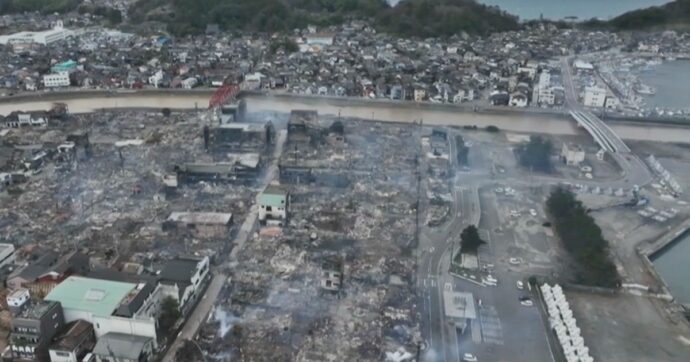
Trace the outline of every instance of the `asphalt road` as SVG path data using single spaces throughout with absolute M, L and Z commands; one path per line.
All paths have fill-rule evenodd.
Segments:
M 227 275 L 218 273 L 214 275 L 206 291 L 203 295 L 201 300 L 185 322 L 183 328 L 177 335 L 175 340 L 162 359 L 163 362 L 173 362 L 176 353 L 183 344 L 185 340 L 189 340 L 194 338 L 203 322 L 206 320 L 224 284 L 227 279 Z
M 173 362 L 175 354 L 185 340 L 193 339 L 196 335 L 200 326 L 205 320 L 216 301 L 220 291 L 226 280 L 227 276 L 223 274 L 216 274 L 210 284 L 202 298 L 202 299 L 191 313 L 182 330 L 178 335 L 166 354 L 163 359 L 164 362 Z M 255 227 L 258 214 L 258 203 L 255 202 L 240 228 L 233 242 L 234 247 L 229 256 L 229 263 L 236 260 L 238 252 L 242 249 Z M 274 178 L 278 169 L 278 162 L 283 150 L 287 135 L 286 130 L 280 130 L 277 136 L 277 139 L 272 158 L 265 174 L 260 184 L 259 191 L 263 191 Z

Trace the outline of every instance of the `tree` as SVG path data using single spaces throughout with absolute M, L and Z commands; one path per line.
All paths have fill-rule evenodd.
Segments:
M 475 225 L 470 225 L 461 232 L 461 251 L 466 254 L 471 253 L 475 254 L 478 250 L 481 245 L 485 243 L 479 235 L 478 230 Z
M 491 133 L 495 133 L 499 132 L 499 128 L 498 127 L 493 125 L 486 126 L 486 131 Z
M 167 118 L 168 117 L 171 115 L 171 109 L 169 108 L 163 108 L 161 111 L 162 115 Z
M 551 155 L 553 147 L 550 141 L 544 139 L 540 136 L 531 136 L 529 142 L 520 146 L 517 151 L 519 160 L 519 162 L 522 166 L 534 171 L 549 172 L 552 170 L 551 159 Z
M 181 314 L 179 309 L 179 305 L 176 299 L 170 296 L 166 296 L 163 300 L 161 304 L 161 312 L 158 321 L 159 329 L 167 333 L 171 332 L 175 324 L 179 318 Z
M 612 288 L 619 287 L 620 279 L 615 264 L 610 260 L 608 252 L 609 248 L 608 241 L 604 239 L 602 231 L 592 217 L 588 215 L 586 209 L 573 193 L 566 189 L 560 187 L 553 190 L 546 202 L 546 209 L 552 220 L 552 226 L 566 249 L 577 263 L 577 273 L 576 282 L 584 284 Z

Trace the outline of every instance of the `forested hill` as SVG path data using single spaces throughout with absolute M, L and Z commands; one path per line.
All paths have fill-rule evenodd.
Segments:
M 690 28 L 690 0 L 677 0 L 667 4 L 628 12 L 605 22 L 591 21 L 588 25 L 599 27 L 605 27 L 614 30 L 655 30 L 681 28 Z
M 156 20 L 166 23 L 170 31 L 175 34 L 193 34 L 203 32 L 208 24 L 218 24 L 223 30 L 235 30 L 265 32 L 288 31 L 297 28 L 302 28 L 309 24 L 320 25 L 330 25 L 339 24 L 350 19 L 367 19 L 379 30 L 409 36 L 447 36 L 464 31 L 473 34 L 485 34 L 490 32 L 511 30 L 519 27 L 518 19 L 497 9 L 478 4 L 473 0 L 402 0 L 396 7 L 390 7 L 385 0 L 140 0 L 129 10 L 133 22 Z

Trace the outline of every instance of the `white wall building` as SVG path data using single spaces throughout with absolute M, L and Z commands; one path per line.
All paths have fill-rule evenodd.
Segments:
M 196 78 L 192 77 L 191 77 L 183 80 L 181 84 L 184 89 L 192 89 L 193 87 L 197 85 L 198 81 Z
M 151 76 L 149 77 L 148 82 L 149 84 L 155 86 L 153 87 L 158 88 L 160 84 L 164 77 L 164 74 L 162 70 L 159 70 Z
M 11 292 L 7 297 L 7 301 L 8 307 L 12 310 L 21 308 L 30 298 L 30 293 L 28 289 L 24 288 L 20 288 Z
M 65 87 L 70 86 L 70 78 L 68 72 L 61 72 L 59 73 L 47 74 L 43 76 L 43 82 L 45 87 Z
M 561 156 L 566 164 L 570 166 L 577 166 L 585 160 L 585 153 L 583 149 L 579 145 L 573 144 L 563 143 L 561 152 Z
M 590 107 L 604 107 L 606 99 L 606 90 L 600 87 L 586 87 L 584 94 L 584 100 L 583 102 L 585 106 Z
M 146 312 L 139 315 L 140 311 L 147 309 L 150 304 L 155 302 L 151 296 L 155 294 L 153 285 L 149 283 L 132 283 L 72 276 L 60 283 L 46 296 L 44 300 L 61 302 L 66 324 L 79 319 L 92 323 L 97 339 L 109 332 L 117 332 L 142 336 L 150 337 L 156 340 L 156 319 Z
M 37 43 L 45 45 L 48 45 L 61 40 L 65 39 L 74 33 L 68 29 L 64 29 L 62 21 L 58 21 L 52 29 L 44 31 L 32 32 L 26 31 L 13 34 L 0 36 L 0 44 L 7 45 L 5 44 L 20 43 Z
M 210 262 L 209 257 L 197 258 L 179 258 L 168 261 L 163 269 L 160 273 L 160 279 L 159 283 L 166 287 L 169 292 L 172 289 L 177 291 L 176 298 L 183 314 L 187 312 L 193 301 L 198 297 L 209 274 Z

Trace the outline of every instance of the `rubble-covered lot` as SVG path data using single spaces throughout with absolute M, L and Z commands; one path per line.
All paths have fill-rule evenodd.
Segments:
M 419 322 L 416 311 L 414 281 L 415 261 L 411 251 L 415 244 L 417 190 L 416 161 L 421 130 L 415 126 L 402 126 L 347 120 L 344 124 L 344 142 L 336 144 L 317 141 L 297 147 L 288 139 L 283 160 L 293 165 L 311 165 L 332 178 L 345 177 L 347 182 L 335 182 L 336 186 L 315 183 L 280 185 L 289 192 L 288 223 L 279 233 L 272 227 L 261 228 L 240 253 L 237 264 L 232 267 L 232 285 L 220 299 L 211 322 L 204 327 L 199 340 L 212 356 L 222 358 L 231 350 L 233 360 L 252 361 L 344 361 L 375 361 L 385 359 L 386 353 L 402 353 L 400 348 L 415 356 L 420 341 Z M 318 127 L 326 130 L 335 119 L 321 119 Z M 340 275 L 333 285 L 324 283 L 329 276 Z
M 162 224 L 172 211 L 195 211 L 232 213 L 235 220 L 243 220 L 256 191 L 247 187 L 227 184 L 211 184 L 181 185 L 173 190 L 165 188 L 163 178 L 174 174 L 173 165 L 183 162 L 211 162 L 213 157 L 204 151 L 202 133 L 206 113 L 181 113 L 165 117 L 160 112 L 102 112 L 85 115 L 73 115 L 62 121 L 51 121 L 48 126 L 12 129 L 1 140 L 5 147 L 14 151 L 1 172 L 25 169 L 24 161 L 45 150 L 49 154 L 36 171 L 29 171 L 28 181 L 10 186 L 0 196 L 0 239 L 20 245 L 36 244 L 58 250 L 85 248 L 94 261 L 109 265 L 129 261 L 140 261 L 184 254 L 214 255 L 230 246 L 231 227 L 226 237 L 206 239 L 200 239 L 185 230 L 164 233 Z M 77 140 L 73 153 L 54 151 L 66 143 L 68 139 Z

